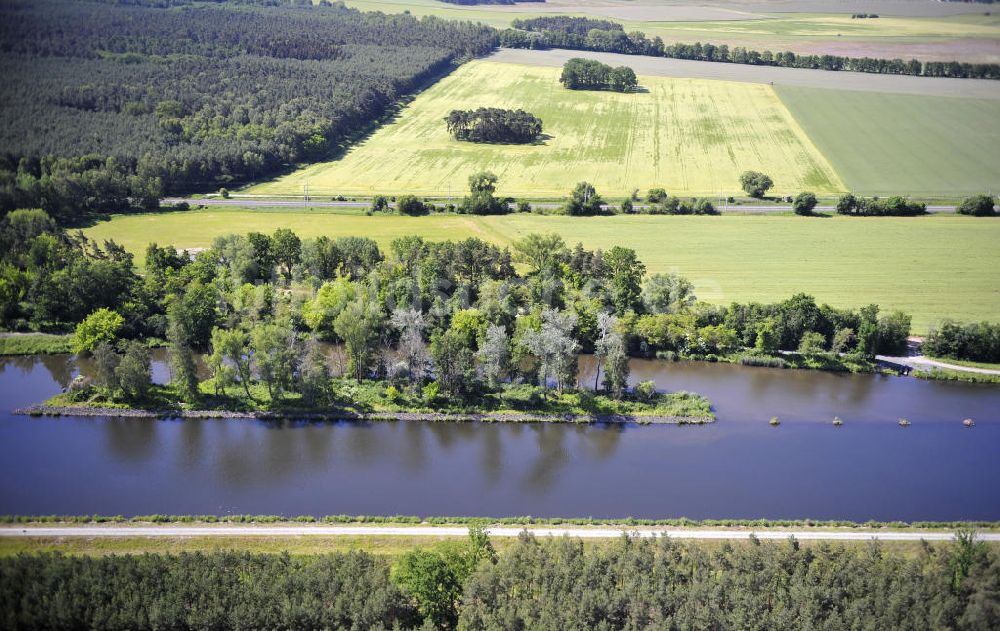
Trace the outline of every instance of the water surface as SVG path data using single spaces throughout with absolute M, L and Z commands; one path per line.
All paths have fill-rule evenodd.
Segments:
M 719 422 L 706 426 L 580 426 L 560 424 L 345 423 L 195 420 L 147 421 L 92 418 L 31 418 L 10 416 L 10 408 L 40 401 L 70 381 L 76 369 L 64 357 L 0 358 L 0 514 L 125 514 L 172 513 L 506 515 L 625 517 L 878 519 L 891 520 L 1000 519 L 1000 387 L 864 375 L 842 375 L 700 363 L 633 362 L 633 379 L 655 379 L 661 388 L 702 392 L 714 401 Z M 582 361 L 581 381 L 592 384 L 589 362 Z M 773 414 L 783 419 L 778 429 L 766 424 Z M 976 428 L 963 429 L 961 419 L 974 417 Z M 160 362 L 154 371 L 159 381 L 167 377 Z M 905 429 L 895 424 L 899 416 L 914 423 Z M 831 425 L 834 414 L 845 420 L 840 428 Z

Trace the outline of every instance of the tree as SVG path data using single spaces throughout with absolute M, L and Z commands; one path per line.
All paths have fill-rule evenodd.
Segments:
M 254 326 L 250 333 L 250 339 L 253 363 L 257 376 L 267 387 L 269 398 L 273 402 L 281 398 L 282 394 L 289 389 L 296 367 L 298 355 L 295 334 L 289 327 L 273 323 L 265 323 Z
M 290 279 L 292 274 L 292 268 L 300 262 L 302 246 L 300 238 L 291 230 L 287 228 L 280 228 L 275 231 L 271 238 L 271 253 L 275 262 L 280 266 L 282 273 L 286 279 Z
M 424 334 L 427 326 L 421 311 L 414 309 L 404 309 L 398 308 L 393 313 L 390 319 L 390 324 L 399 334 L 397 349 L 401 361 L 406 371 L 407 378 L 415 385 L 421 384 L 427 376 L 430 358 L 424 339 Z
M 626 66 L 620 66 L 611 70 L 608 79 L 608 86 L 610 90 L 621 92 L 630 92 L 638 86 L 638 82 L 635 72 L 630 68 Z
M 371 213 L 378 212 L 389 212 L 390 206 L 388 197 L 384 195 L 374 195 L 370 209 Z
M 859 352 L 868 357 L 872 357 L 877 353 L 878 345 L 878 315 L 879 309 L 878 305 L 871 304 L 861 308 L 859 312 L 860 318 L 857 336 L 858 348 Z
M 555 233 L 545 235 L 533 233 L 526 236 L 513 244 L 515 255 L 515 260 L 526 264 L 531 268 L 531 272 L 537 274 L 545 270 L 551 270 L 562 260 L 566 252 L 566 246 L 561 236 Z
M 794 199 L 792 205 L 794 212 L 798 215 L 811 215 L 817 203 L 817 199 L 814 193 L 808 192 L 800 192 Z
M 643 302 L 647 310 L 652 313 L 676 313 L 694 304 L 696 300 L 693 283 L 675 273 L 666 274 L 657 273 L 648 277 L 643 284 Z
M 116 371 L 121 359 L 108 342 L 102 341 L 97 344 L 93 351 L 93 361 L 95 369 L 94 383 L 98 386 L 112 392 L 118 389 L 119 385 L 118 378 Z
M 359 384 L 369 373 L 375 353 L 383 318 L 379 304 L 368 296 L 367 292 L 363 292 L 346 306 L 333 321 L 334 331 L 344 342 L 349 361 L 350 371 Z
M 623 334 L 617 331 L 611 331 L 604 344 L 604 361 L 605 373 L 604 384 L 615 399 L 620 399 L 626 390 L 630 371 L 630 363 L 627 351 L 627 345 Z
M 431 344 L 431 352 L 434 362 L 437 380 L 445 392 L 455 395 L 465 394 L 468 385 L 474 374 L 474 353 L 467 335 L 454 329 L 449 329 L 433 337 Z
M 477 354 L 482 368 L 483 375 L 490 387 L 495 388 L 504 380 L 508 378 L 511 368 L 510 364 L 511 360 L 510 340 L 505 328 L 498 324 L 489 324 L 484 339 Z
M 746 171 L 741 174 L 740 179 L 741 186 L 748 196 L 758 198 L 762 198 L 767 191 L 773 187 L 773 180 L 768 176 L 760 172 L 752 171 Z
M 150 357 L 148 348 L 141 342 L 134 340 L 128 343 L 124 354 L 115 370 L 118 384 L 126 399 L 132 401 L 140 401 L 145 399 L 151 386 Z
M 496 175 L 487 171 L 472 174 L 469 178 L 470 195 L 462 200 L 459 209 L 463 213 L 479 215 L 505 214 L 509 210 L 506 203 L 494 197 L 498 179 Z
M 961 214 L 976 216 L 993 216 L 995 213 L 994 209 L 995 201 L 993 197 L 988 195 L 977 195 L 965 198 L 957 207 L 956 211 Z
M 462 592 L 462 583 L 453 566 L 442 553 L 434 550 L 425 550 L 417 548 L 405 553 L 393 568 L 391 576 L 394 582 L 413 598 L 421 615 L 440 629 L 454 629 L 458 619 L 458 600 Z
M 773 353 L 780 349 L 781 335 L 777 320 L 772 317 L 768 317 L 757 324 L 755 331 L 755 341 L 754 348 L 758 351 L 766 353 Z
M 218 301 L 216 289 L 195 279 L 185 287 L 183 292 L 170 301 L 167 310 L 168 332 L 173 343 L 203 349 L 207 347 L 212 331 L 218 319 L 217 305 Z
M 539 381 L 543 388 L 547 388 L 549 377 L 555 378 L 559 393 L 575 379 L 576 355 L 579 349 L 579 345 L 573 336 L 573 329 L 576 323 L 576 317 L 572 314 L 546 308 L 542 313 L 542 323 L 539 330 L 530 329 L 524 332 L 520 341 L 527 351 L 537 359 L 539 366 Z
M 124 317 L 115 311 L 106 308 L 102 308 L 93 312 L 76 326 L 72 345 L 75 353 L 89 353 L 101 342 L 111 343 L 115 341 L 117 333 L 124 324 Z
M 304 321 L 321 339 L 330 340 L 336 340 L 337 336 L 333 326 L 337 316 L 357 297 L 357 287 L 345 276 L 339 276 L 333 281 L 327 281 L 319 289 L 313 299 L 303 304 L 302 315 Z
M 812 331 L 806 331 L 802 336 L 798 348 L 798 353 L 805 355 L 812 355 L 824 352 L 826 340 L 824 336 L 820 333 Z
M 572 192 L 570 198 L 564 206 L 564 210 L 566 214 L 574 216 L 585 215 L 596 215 L 603 212 L 603 200 L 597 192 L 593 185 L 587 182 L 579 182 Z
M 179 395 L 184 399 L 190 401 L 198 395 L 198 384 L 197 365 L 194 353 L 190 345 L 184 322 L 175 315 L 171 317 L 171 312 L 176 310 L 168 310 L 168 319 L 167 334 L 169 358 L 171 371 L 171 381 Z
M 848 327 L 844 327 L 836 330 L 831 345 L 831 351 L 838 354 L 849 352 L 854 346 L 856 342 L 856 338 L 854 330 Z
M 254 400 L 249 388 L 251 379 L 251 359 L 248 334 L 240 330 L 229 330 L 216 327 L 212 332 L 211 339 L 211 346 L 212 352 L 209 359 L 209 364 L 213 371 L 217 394 L 220 390 L 224 393 L 227 385 L 231 384 L 237 374 L 247 399 Z
M 619 246 L 614 246 L 604 254 L 603 261 L 610 271 L 611 296 L 617 316 L 623 315 L 627 311 L 640 309 L 642 294 L 641 283 L 646 270 L 645 265 L 640 261 L 633 249 Z
M 901 355 L 906 353 L 911 323 L 911 316 L 899 310 L 888 313 L 879 319 L 877 329 L 877 335 L 876 352 L 882 354 Z
M 314 339 L 309 339 L 304 346 L 304 351 L 300 359 L 299 382 L 299 389 L 302 396 L 303 403 L 308 406 L 315 406 L 323 403 L 329 395 L 330 387 L 330 373 L 325 354 L 321 345 Z

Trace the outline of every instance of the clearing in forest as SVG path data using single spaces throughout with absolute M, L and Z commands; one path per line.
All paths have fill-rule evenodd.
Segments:
M 738 193 L 740 173 L 746 170 L 766 171 L 776 183 L 773 193 L 786 195 L 809 189 L 821 194 L 842 191 L 846 188 L 769 85 L 710 80 L 641 76 L 639 93 L 565 90 L 558 82 L 560 69 L 480 60 L 468 63 L 421 94 L 391 123 L 381 128 L 338 160 L 312 165 L 270 182 L 251 187 L 247 192 L 255 194 L 301 195 L 307 185 L 310 195 L 414 194 L 459 197 L 465 193 L 468 175 L 484 169 L 498 174 L 503 195 L 537 197 L 566 196 L 576 181 L 589 180 L 604 196 L 624 196 L 636 189 L 663 187 L 674 194 L 708 196 Z M 479 144 L 456 141 L 447 133 L 443 119 L 453 109 L 473 109 L 478 107 L 521 108 L 543 119 L 544 139 L 536 145 Z

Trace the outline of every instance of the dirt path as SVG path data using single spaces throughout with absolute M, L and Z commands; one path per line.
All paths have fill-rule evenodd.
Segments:
M 8 526 L 0 527 L 0 537 L 118 537 L 179 537 L 290 536 L 358 536 L 465 537 L 469 531 L 466 527 L 438 526 L 336 526 L 314 525 L 274 526 L 268 525 L 212 526 L 164 525 L 154 526 Z M 570 536 L 591 539 L 604 539 L 617 538 L 625 532 L 641 537 L 667 536 L 678 539 L 707 540 L 745 540 L 753 536 L 759 539 L 784 540 L 793 537 L 800 540 L 860 541 L 951 541 L 954 533 L 939 531 L 803 530 L 735 530 L 631 528 L 623 526 L 594 528 L 588 527 L 492 527 L 486 529 L 491 537 L 516 537 L 526 529 L 538 537 L 555 537 Z M 986 533 L 977 535 L 981 540 L 1000 543 L 1000 533 Z

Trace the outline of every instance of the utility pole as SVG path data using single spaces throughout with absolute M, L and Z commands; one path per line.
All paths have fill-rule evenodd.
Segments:
M 307 179 L 304 183 L 304 207 L 308 208 L 309 197 L 308 186 L 308 182 Z

